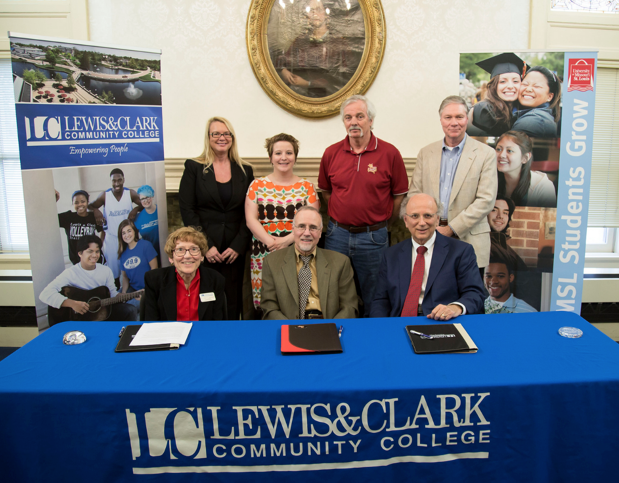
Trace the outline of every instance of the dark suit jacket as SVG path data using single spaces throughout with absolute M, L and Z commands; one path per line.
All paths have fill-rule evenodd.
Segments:
M 457 301 L 465 306 L 467 314 L 484 313 L 484 302 L 485 294 L 473 247 L 467 243 L 448 237 L 443 236 L 436 232 L 436 238 L 422 306 L 423 314 L 427 315 L 439 304 L 446 305 Z M 370 317 L 400 317 L 412 276 L 412 240 L 409 239 L 387 249 L 383 257 L 377 283 L 377 288 L 371 308 Z
M 145 306 L 144 321 L 177 321 L 177 315 L 176 287 L 177 281 L 176 270 L 173 266 L 148 271 L 145 275 L 145 289 L 144 302 Z M 204 302 L 200 301 L 198 308 L 199 320 L 226 320 L 226 305 L 224 291 L 224 277 L 215 271 L 202 265 L 200 269 L 200 294 L 213 292 L 215 296 L 215 301 Z
M 294 244 L 284 249 L 268 254 L 263 261 L 263 282 L 261 300 L 261 308 L 263 312 L 263 319 L 299 319 L 298 275 L 296 268 L 295 251 Z M 318 280 L 318 289 L 321 309 L 326 319 L 341 318 L 356 318 L 358 313 L 358 303 L 356 290 L 353 278 L 354 274 L 350 261 L 346 256 L 336 252 L 317 248 L 316 257 L 316 268 Z
M 185 161 L 185 169 L 182 176 L 179 189 L 179 204 L 184 226 L 201 226 L 208 241 L 209 247 L 215 246 L 220 253 L 229 247 L 241 255 L 245 253 L 251 240 L 251 231 L 246 227 L 244 206 L 247 190 L 254 178 L 252 166 L 244 166 L 245 174 L 236 163 L 231 162 L 232 197 L 228 205 L 224 206 L 221 200 L 213 168 L 204 173 L 204 165 L 189 159 Z

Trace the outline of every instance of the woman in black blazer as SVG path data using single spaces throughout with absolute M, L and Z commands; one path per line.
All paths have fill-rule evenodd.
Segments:
M 185 227 L 177 230 L 168 236 L 164 249 L 172 266 L 148 271 L 145 275 L 145 289 L 142 320 L 149 321 L 181 321 L 226 320 L 226 307 L 224 289 L 225 282 L 223 276 L 202 264 L 208 248 L 207 240 L 203 234 L 191 227 Z
M 242 287 L 245 264 L 245 254 L 251 239 L 251 233 L 245 224 L 244 205 L 247 190 L 254 177 L 251 165 L 239 157 L 234 130 L 230 122 L 221 117 L 212 117 L 207 123 L 204 152 L 196 159 L 187 159 L 179 190 L 179 202 L 181 214 L 185 226 L 201 226 L 210 247 L 205 256 L 206 261 L 209 266 L 224 276 L 229 320 L 239 320 L 242 310 Z

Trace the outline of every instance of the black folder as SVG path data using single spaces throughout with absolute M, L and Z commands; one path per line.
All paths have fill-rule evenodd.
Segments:
M 286 325 L 281 326 L 281 353 L 286 355 L 295 354 L 342 353 L 342 349 L 338 331 L 335 323 L 322 323 L 318 324 Z
M 458 323 L 452 324 L 420 325 L 410 325 L 406 326 L 406 331 L 411 341 L 414 351 L 419 354 L 436 353 L 475 353 L 478 349 L 473 341 L 462 325 Z M 430 336 L 440 336 L 436 338 L 429 339 L 414 333 L 410 330 Z
M 130 325 L 125 328 L 120 337 L 120 339 L 115 349 L 115 352 L 128 352 L 143 351 L 166 350 L 175 350 L 179 348 L 179 344 L 160 344 L 152 345 L 130 346 L 130 344 L 142 325 Z

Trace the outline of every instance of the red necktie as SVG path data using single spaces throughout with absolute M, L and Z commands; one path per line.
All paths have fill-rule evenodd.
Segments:
M 424 256 L 427 249 L 424 245 L 417 248 L 417 255 L 413 269 L 410 283 L 401 316 L 405 317 L 418 316 L 418 311 L 419 300 L 425 269 L 425 258 Z

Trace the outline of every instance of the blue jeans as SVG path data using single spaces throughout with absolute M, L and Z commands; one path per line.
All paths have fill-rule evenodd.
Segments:
M 126 302 L 124 303 L 132 305 L 138 309 L 138 313 L 139 312 L 140 304 L 140 300 L 139 300 L 136 298 L 129 300 Z M 127 293 L 133 293 L 137 291 L 136 289 L 135 289 L 130 285 L 127 290 Z
M 138 321 L 139 317 L 139 309 L 133 305 L 129 303 L 119 303 L 112 305 L 111 313 L 108 320 L 113 321 Z
M 372 232 L 368 231 L 360 233 L 351 233 L 329 221 L 326 235 L 325 248 L 344 254 L 351 259 L 352 265 L 359 282 L 364 309 L 363 312 L 365 317 L 369 317 L 371 305 L 375 292 L 381 258 L 388 247 L 388 231 L 386 227 Z

